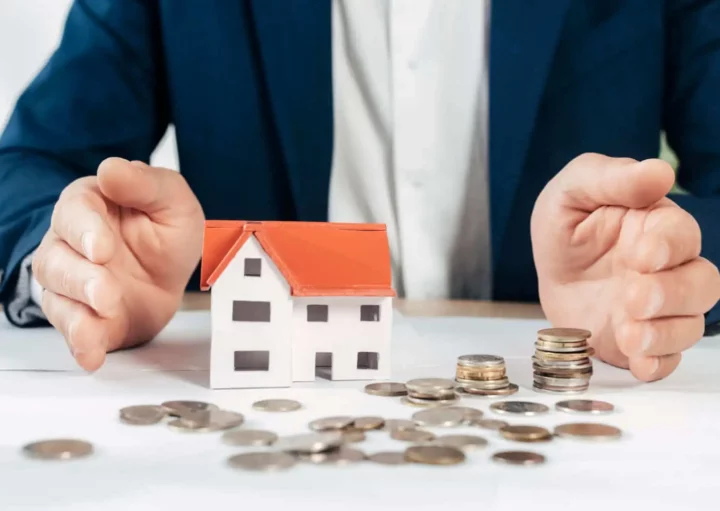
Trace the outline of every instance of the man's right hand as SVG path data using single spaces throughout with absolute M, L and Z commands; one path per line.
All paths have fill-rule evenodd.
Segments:
M 74 357 L 85 370 L 93 371 L 102 366 L 107 352 L 151 340 L 169 321 L 178 308 L 187 284 L 201 256 L 204 216 L 201 205 L 179 172 L 111 157 L 100 164 L 97 175 L 81 178 L 69 185 L 62 193 L 55 207 L 50 228 L 35 253 L 32 266 L 34 276 L 44 289 L 41 307 L 49 322 L 63 334 Z

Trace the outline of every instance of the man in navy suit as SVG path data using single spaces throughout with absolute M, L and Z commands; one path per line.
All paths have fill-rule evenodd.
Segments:
M 597 356 L 647 382 L 665 377 L 679 365 L 681 354 L 720 321 L 720 234 L 715 226 L 720 216 L 720 2 L 713 0 L 516 0 L 306 0 L 77 0 L 71 9 L 61 45 L 18 102 L 0 143 L 0 293 L 8 319 L 19 326 L 51 324 L 62 332 L 80 365 L 91 371 L 101 366 L 108 351 L 149 340 L 171 319 L 186 288 L 195 288 L 204 219 L 325 220 L 383 222 L 389 226 L 395 285 L 407 297 L 539 301 L 552 324 L 590 328 Z M 146 162 L 170 123 L 176 130 L 181 171 L 150 167 Z M 670 194 L 676 176 L 668 164 L 656 159 L 663 130 L 681 162 L 676 180 L 688 194 Z

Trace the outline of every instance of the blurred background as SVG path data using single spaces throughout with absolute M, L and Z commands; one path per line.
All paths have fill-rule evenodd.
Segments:
M 3 130 L 10 116 L 15 102 L 24 89 L 43 66 L 55 48 L 59 44 L 67 12 L 72 4 L 72 0 L 0 0 L 0 133 Z M 178 170 L 178 161 L 174 133 L 171 127 L 152 157 L 152 164 Z

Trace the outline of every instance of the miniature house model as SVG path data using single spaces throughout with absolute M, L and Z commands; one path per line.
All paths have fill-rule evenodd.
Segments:
M 300 381 L 314 381 L 318 370 L 334 380 L 372 380 L 389 378 L 393 291 L 389 245 L 385 225 L 297 222 L 207 221 L 205 229 L 201 273 L 201 289 L 211 291 L 211 335 L 210 386 L 216 388 L 282 387 Z

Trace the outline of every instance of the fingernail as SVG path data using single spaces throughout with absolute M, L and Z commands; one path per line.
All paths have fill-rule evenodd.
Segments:
M 664 303 L 664 293 L 662 287 L 658 284 L 654 284 L 648 300 L 643 318 L 646 319 L 651 318 L 658 314 L 662 307 Z
M 68 326 L 67 336 L 66 343 L 71 354 L 74 358 L 76 356 L 77 352 L 72 342 L 74 336 L 74 332 L 76 328 L 76 322 L 72 321 Z
M 87 232 L 82 235 L 81 240 L 83 251 L 88 259 L 92 261 L 93 259 L 94 233 Z
M 644 332 L 643 337 L 641 343 L 641 353 L 647 353 L 652 346 L 654 339 L 654 329 L 648 325 L 644 327 Z
M 97 288 L 97 279 L 91 278 L 85 285 L 85 294 L 89 304 L 95 310 L 97 306 L 96 296 Z
M 658 271 L 667 265 L 669 258 L 669 248 L 667 243 L 662 242 L 658 247 L 657 251 L 653 257 L 654 263 L 654 270 Z
M 650 373 L 651 377 L 657 374 L 660 365 L 660 361 L 659 357 L 653 357 L 652 360 L 651 365 L 651 369 Z

